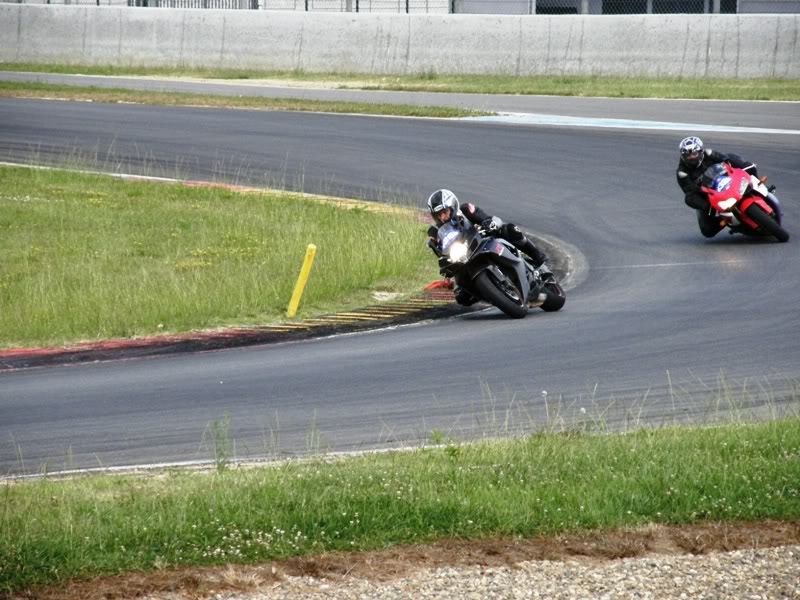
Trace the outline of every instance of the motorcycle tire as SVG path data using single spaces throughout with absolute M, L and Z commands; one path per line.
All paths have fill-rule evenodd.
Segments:
M 547 312 L 554 312 L 560 310 L 564 305 L 566 301 L 566 294 L 558 283 L 553 281 L 544 284 L 543 288 L 547 298 L 540 307 L 543 310 Z
M 514 318 L 523 318 L 528 313 L 528 307 L 521 302 L 522 294 L 516 289 L 516 298 L 511 297 L 501 289 L 498 283 L 489 275 L 487 271 L 482 271 L 476 277 L 474 281 L 475 287 L 483 299 L 495 306 L 508 316 Z
M 779 242 L 784 243 L 788 241 L 790 237 L 788 233 L 768 214 L 759 206 L 753 202 L 746 210 L 745 214 L 759 226 L 759 230 L 776 238 Z

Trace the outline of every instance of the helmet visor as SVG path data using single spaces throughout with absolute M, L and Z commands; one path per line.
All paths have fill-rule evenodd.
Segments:
M 684 159 L 687 163 L 692 164 L 698 164 L 702 161 L 703 150 L 695 150 L 693 151 L 684 153 Z
M 441 206 L 441 205 L 434 208 L 433 217 L 438 220 L 443 221 L 449 219 L 451 215 L 451 207 Z

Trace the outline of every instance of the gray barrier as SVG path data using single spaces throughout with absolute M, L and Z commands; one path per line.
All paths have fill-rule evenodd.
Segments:
M 418 14 L 423 13 L 512 14 L 615 14 L 748 13 L 800 13 L 800 0 L 4 0 L 24 4 L 90 5 L 103 6 L 113 5 L 137 7 L 163 8 L 243 9 L 284 10 L 322 12 L 373 12 Z
M 420 15 L 201 10 L 0 4 L 0 62 L 58 64 L 280 70 L 382 74 L 437 73 L 441 74 L 600 75 L 706 78 L 800 78 L 800 49 L 797 44 L 800 15 L 642 15 L 601 16 Z

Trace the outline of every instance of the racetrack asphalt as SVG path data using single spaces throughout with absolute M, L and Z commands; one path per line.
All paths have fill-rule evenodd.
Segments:
M 239 459 L 257 457 L 274 450 L 264 442 L 278 435 L 277 452 L 290 454 L 307 452 L 309 422 L 320 431 L 327 451 L 383 448 L 424 438 L 434 428 L 469 437 L 498 431 L 491 416 L 512 410 L 511 426 L 523 428 L 551 422 L 555 410 L 598 412 L 608 429 L 676 422 L 702 422 L 729 409 L 779 413 L 796 407 L 799 347 L 796 312 L 797 244 L 761 243 L 723 234 L 707 241 L 698 233 L 694 213 L 684 208 L 675 180 L 676 147 L 684 132 L 569 127 L 299 113 L 0 99 L 0 155 L 1 159 L 53 164 L 72 151 L 110 157 L 123 172 L 180 174 L 190 179 L 232 181 L 261 186 L 284 182 L 287 189 L 352 198 L 423 198 L 442 185 L 541 236 L 578 249 L 589 265 L 576 281 L 563 311 L 511 320 L 491 309 L 413 326 L 213 352 L 185 352 L 144 360 L 106 361 L 40 369 L 6 369 L 0 375 L 0 469 L 12 472 L 183 461 L 205 456 L 201 441 L 208 424 L 228 413 Z M 797 222 L 798 150 L 794 136 L 731 132 L 702 137 L 709 145 L 754 159 L 778 186 L 790 233 Z M 702 121 L 734 126 L 800 128 L 799 103 L 707 103 L 709 115 L 688 109 L 679 122 Z M 664 120 L 654 103 L 627 103 L 630 118 Z

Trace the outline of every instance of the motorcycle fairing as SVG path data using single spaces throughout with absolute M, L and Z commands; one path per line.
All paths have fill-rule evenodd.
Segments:
M 478 274 L 486 270 L 492 271 L 493 275 L 500 280 L 510 277 L 517 288 L 521 291 L 524 301 L 527 302 L 530 289 L 530 283 L 527 274 L 528 270 L 525 261 L 517 254 L 516 249 L 511 243 L 500 238 L 484 238 L 472 254 L 470 259 L 471 263 L 468 272 L 470 280 L 474 280 Z M 480 255 L 491 255 L 482 260 Z M 500 267 L 508 267 L 504 269 Z
M 717 179 L 714 183 L 714 189 L 718 192 L 723 192 L 727 190 L 730 186 L 732 182 L 732 178 L 725 176 Z
M 446 272 L 450 264 L 446 255 L 451 245 L 462 239 L 468 246 L 468 258 L 465 265 L 466 269 L 465 273 L 471 283 L 482 271 L 489 270 L 498 281 L 509 279 L 521 293 L 524 301 L 527 302 L 533 277 L 528 274 L 532 269 L 519 254 L 515 246 L 506 240 L 489 235 L 481 237 L 477 228 L 465 219 L 444 223 L 438 231 L 442 256 L 439 267 Z
M 733 226 L 744 224 L 757 232 L 759 226 L 746 215 L 746 210 L 754 203 L 758 204 L 765 212 L 775 218 L 775 212 L 773 208 L 766 200 L 768 192 L 767 188 L 757 177 L 742 169 L 735 169 L 726 163 L 720 163 L 710 166 L 701 177 L 701 189 L 705 191 L 713 208 Z M 738 207 L 737 211 L 720 209 L 719 203 L 732 198 L 737 198 L 737 202 L 733 206 Z M 745 186 L 745 182 L 750 185 Z

